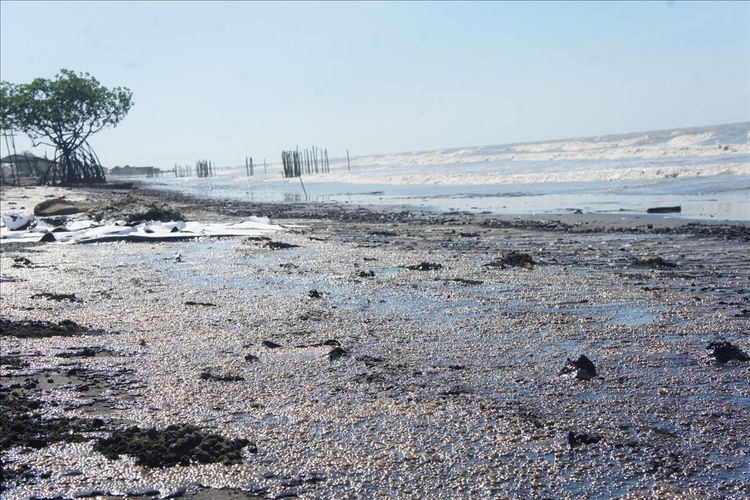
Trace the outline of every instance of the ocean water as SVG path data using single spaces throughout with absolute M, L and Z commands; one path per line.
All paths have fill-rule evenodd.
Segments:
M 296 202 L 401 206 L 426 210 L 484 212 L 499 214 L 550 214 L 578 210 L 595 213 L 643 213 L 648 207 L 681 205 L 679 217 L 750 221 L 750 123 L 735 124 L 528 143 L 481 146 L 352 157 L 350 171 L 345 158 L 331 159 L 331 173 L 303 175 L 304 191 L 299 179 L 282 179 L 280 163 L 269 164 L 267 173 L 256 164 L 256 175 L 247 178 L 244 165 L 219 168 L 214 178 L 175 178 L 169 174 L 146 181 L 160 187 L 204 196 L 251 201 Z

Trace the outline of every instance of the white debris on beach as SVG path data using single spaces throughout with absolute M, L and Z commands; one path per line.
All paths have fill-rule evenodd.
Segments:
M 180 240 L 203 237 L 250 236 L 262 236 L 274 233 L 283 229 L 281 225 L 272 224 L 268 217 L 249 217 L 237 223 L 212 223 L 176 221 L 165 222 L 153 221 L 142 221 L 135 223 L 129 223 L 123 220 L 98 223 L 90 219 L 68 220 L 60 225 L 54 225 L 42 219 L 37 219 L 33 216 L 11 213 L 1 215 L 3 224 L 0 228 L 0 243 L 16 241 L 28 241 L 67 244 L 92 243 L 116 241 L 147 241 Z

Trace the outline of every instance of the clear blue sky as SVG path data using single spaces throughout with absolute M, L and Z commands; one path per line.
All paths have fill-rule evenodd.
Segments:
M 328 147 L 332 157 L 344 154 L 346 147 L 355 155 L 550 139 L 746 121 L 750 120 L 750 15 L 748 2 L 534 3 L 349 3 L 51 2 L 0 2 L 0 77 L 17 84 L 40 76 L 51 77 L 61 68 L 89 72 L 108 86 L 128 86 L 134 93 L 135 107 L 119 127 L 91 139 L 105 165 L 123 164 L 168 166 L 210 157 L 222 165 L 243 163 L 245 154 L 278 161 L 281 148 L 314 144 Z

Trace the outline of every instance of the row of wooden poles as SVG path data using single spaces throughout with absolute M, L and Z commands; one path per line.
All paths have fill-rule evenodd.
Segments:
M 303 173 L 307 174 L 318 173 L 330 173 L 330 166 L 328 157 L 327 148 L 322 149 L 314 146 L 311 148 L 307 148 L 300 153 L 299 147 L 293 150 L 282 151 L 282 157 L 283 173 L 284 177 L 300 177 Z
M 196 176 L 202 178 L 215 176 L 215 163 L 210 160 L 197 160 L 195 166 L 185 165 L 175 165 L 173 170 L 176 177 L 191 177 Z
M 245 162 L 247 176 L 254 176 L 254 167 L 253 158 L 251 157 L 247 157 L 246 155 Z M 264 174 L 268 173 L 267 172 L 267 165 L 265 157 L 263 161 L 263 166 Z

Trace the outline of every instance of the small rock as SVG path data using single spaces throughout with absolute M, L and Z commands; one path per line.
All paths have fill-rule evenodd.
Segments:
M 249 362 L 252 363 L 258 362 L 260 361 L 258 356 L 251 354 L 247 354 L 244 359 Z
M 335 361 L 341 358 L 342 357 L 347 356 L 350 354 L 346 350 L 340 347 L 336 347 L 333 349 L 328 353 L 329 361 Z
M 733 344 L 727 341 L 719 341 L 717 342 L 712 342 L 705 348 L 709 351 L 709 355 L 715 359 L 719 363 L 723 364 L 732 361 L 740 361 L 745 362 L 750 360 L 750 356 Z
M 263 346 L 270 349 L 280 348 L 283 347 L 283 346 L 272 341 L 266 340 L 265 339 L 262 343 Z
M 567 438 L 569 446 L 572 448 L 587 444 L 593 444 L 598 443 L 601 439 L 601 437 L 594 435 L 583 433 L 576 433 L 569 430 Z
M 560 376 L 567 375 L 575 375 L 575 378 L 581 380 L 589 380 L 597 376 L 595 365 L 591 360 L 584 355 L 582 355 L 575 361 L 568 359 L 565 365 L 559 373 Z
M 321 294 L 317 289 L 313 289 L 308 292 L 308 296 L 311 298 L 315 298 L 316 299 L 321 298 L 322 295 Z

